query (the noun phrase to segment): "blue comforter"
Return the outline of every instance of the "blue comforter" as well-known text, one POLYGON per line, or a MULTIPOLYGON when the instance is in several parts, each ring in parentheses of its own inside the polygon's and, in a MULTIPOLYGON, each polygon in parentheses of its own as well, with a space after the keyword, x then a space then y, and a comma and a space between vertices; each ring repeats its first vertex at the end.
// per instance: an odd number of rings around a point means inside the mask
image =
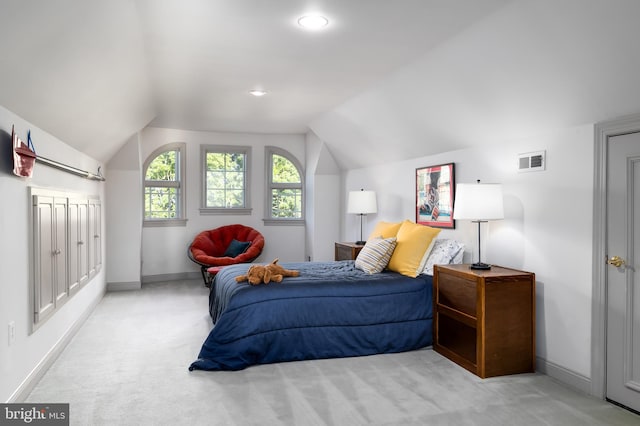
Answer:
POLYGON ((412 278, 391 272, 370 275, 356 269, 353 261, 327 262, 283 263, 284 268, 300 270, 300 277, 286 277, 282 283, 254 286, 244 283, 236 284, 235 277, 245 273, 250 264, 233 265, 224 268, 216 276, 210 296, 210 313, 215 325, 204 343, 197 359, 188 369, 215 370, 238 370, 256 364, 309 359, 355 356, 406 351, 432 344, 432 277, 425 275, 412 278))

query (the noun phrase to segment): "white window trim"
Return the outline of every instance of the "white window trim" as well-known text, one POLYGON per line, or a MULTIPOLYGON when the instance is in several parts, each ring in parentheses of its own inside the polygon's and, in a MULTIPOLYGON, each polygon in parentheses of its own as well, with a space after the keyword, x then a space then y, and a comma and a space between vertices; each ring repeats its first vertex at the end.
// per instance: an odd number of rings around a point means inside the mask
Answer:
POLYGON ((303 226, 305 223, 305 198, 306 196, 304 176, 304 170, 301 164, 293 154, 281 148, 273 146, 265 146, 265 207, 264 211, 266 216, 263 220, 264 225, 271 226, 303 226), (301 218, 277 218, 271 217, 271 205, 272 189, 276 189, 287 188, 291 188, 300 189, 302 194, 301 201, 301 218), (278 155, 283 157, 292 162, 297 169, 301 180, 300 184, 284 183, 273 184, 272 179, 272 155, 278 155))
POLYGON ((249 146, 223 145, 200 145, 201 182, 200 205, 199 211, 201 215, 251 215, 252 211, 251 204, 251 193, 250 189, 251 179, 251 154, 252 148, 249 146), (206 154, 209 152, 230 152, 243 153, 245 156, 245 175, 244 196, 245 206, 240 208, 235 207, 231 208, 206 207, 206 154))
POLYGON ((163 227, 186 226, 187 221, 185 213, 186 183, 186 143, 182 142, 176 142, 163 145, 152 152, 145 161, 143 167, 143 173, 142 198, 143 204, 142 208, 143 220, 143 227, 163 227), (179 187, 178 208, 178 217, 174 218, 146 219, 145 191, 147 186, 147 182, 153 182, 153 186, 162 187, 179 187), (159 155, 168 151, 177 151, 179 152, 178 171, 179 177, 179 181, 147 181, 146 176, 147 170, 152 161, 159 155))

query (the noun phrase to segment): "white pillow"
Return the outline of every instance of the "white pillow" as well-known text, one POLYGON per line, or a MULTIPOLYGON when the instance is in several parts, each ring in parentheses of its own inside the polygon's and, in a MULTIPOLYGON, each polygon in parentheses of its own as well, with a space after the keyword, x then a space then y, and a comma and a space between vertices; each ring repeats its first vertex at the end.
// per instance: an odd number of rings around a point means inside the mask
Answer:
POLYGON ((436 239, 433 247, 426 262, 425 266, 422 272, 424 274, 433 275, 433 265, 456 263, 462 263, 462 260, 464 252, 464 244, 451 239, 436 239))
POLYGON ((461 264, 463 263, 464 251, 464 245, 462 244, 461 243, 462 247, 460 250, 450 262, 450 264, 461 264))
POLYGON ((369 274, 373 274, 381 272, 388 264, 391 257, 396 246, 396 237, 383 239, 381 238, 372 238, 367 241, 365 245, 359 253, 355 261, 355 267, 369 274))
POLYGON ((424 255, 420 262, 418 270, 422 271, 424 270, 431 255, 432 251, 435 246, 437 240, 434 238, 431 242, 424 255))

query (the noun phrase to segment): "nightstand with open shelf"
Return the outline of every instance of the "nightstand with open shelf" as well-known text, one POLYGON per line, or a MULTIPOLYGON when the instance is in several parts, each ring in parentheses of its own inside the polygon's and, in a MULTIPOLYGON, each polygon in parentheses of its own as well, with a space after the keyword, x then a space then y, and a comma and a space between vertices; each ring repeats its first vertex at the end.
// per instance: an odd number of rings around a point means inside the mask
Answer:
POLYGON ((435 265, 434 270, 434 350, 482 378, 535 371, 535 274, 497 266, 493 266, 490 270, 473 270, 467 265, 435 265))

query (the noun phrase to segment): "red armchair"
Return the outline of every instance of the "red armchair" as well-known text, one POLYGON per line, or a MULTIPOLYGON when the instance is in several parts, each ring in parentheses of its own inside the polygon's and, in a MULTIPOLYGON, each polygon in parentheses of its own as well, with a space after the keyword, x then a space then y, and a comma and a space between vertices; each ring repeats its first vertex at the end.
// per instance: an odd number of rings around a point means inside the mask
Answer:
POLYGON ((233 224, 220 227, 215 229, 203 231, 196 235, 189 247, 188 252, 188 257, 201 267, 202 276, 206 286, 210 287, 213 276, 207 273, 207 269, 214 266, 223 266, 240 263, 249 263, 256 259, 261 253, 265 243, 263 235, 254 228, 238 224, 233 224), (233 252, 243 248, 241 243, 246 243, 250 243, 246 250, 238 254, 233 252))

